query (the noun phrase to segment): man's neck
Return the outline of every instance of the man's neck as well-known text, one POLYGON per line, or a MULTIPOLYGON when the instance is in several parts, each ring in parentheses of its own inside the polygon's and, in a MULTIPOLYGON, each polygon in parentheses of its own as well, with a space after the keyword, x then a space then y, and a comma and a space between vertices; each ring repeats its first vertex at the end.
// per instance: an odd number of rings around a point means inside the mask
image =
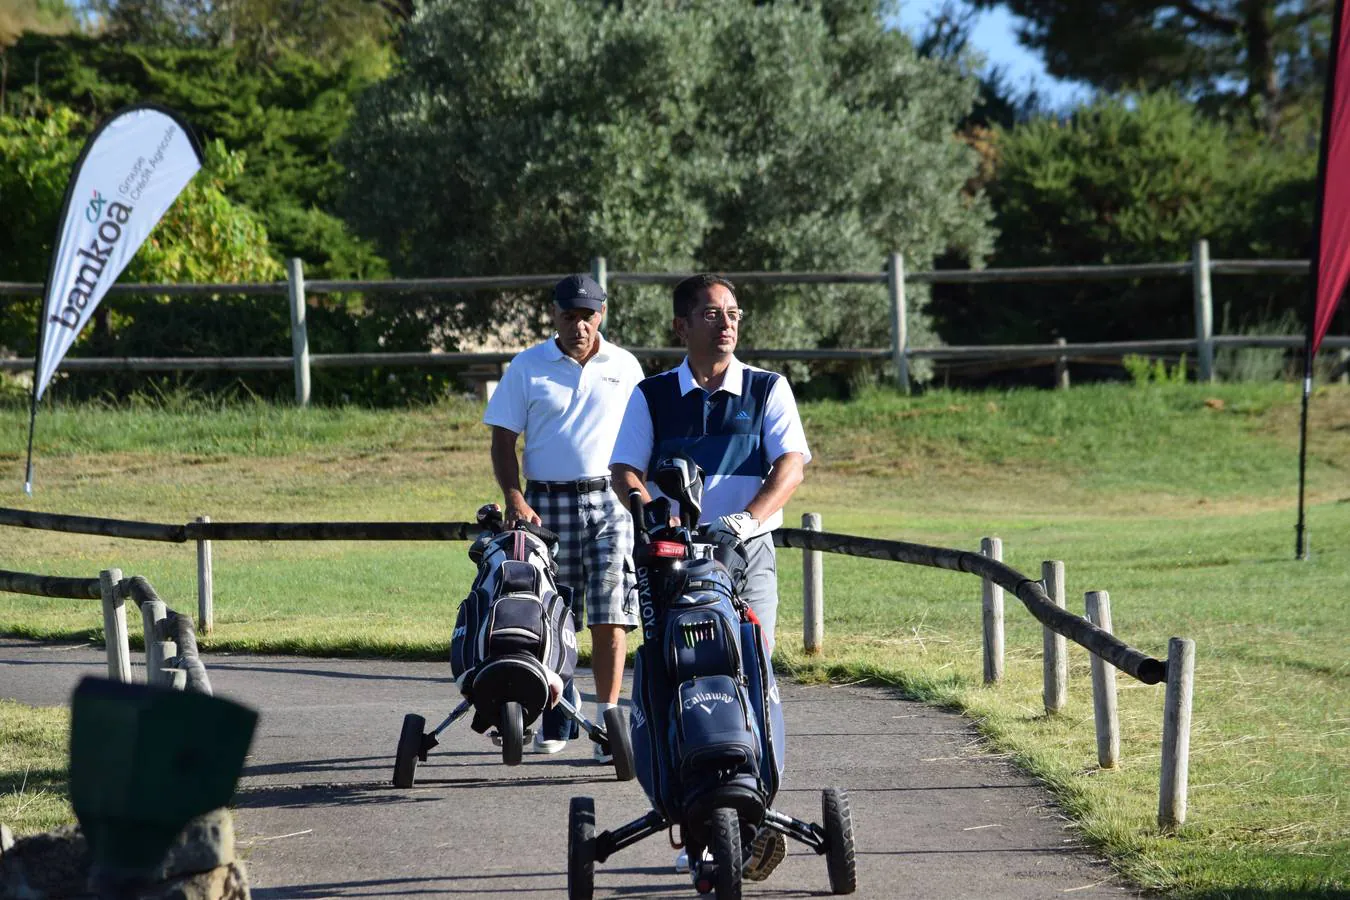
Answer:
POLYGON ((554 340, 555 346, 562 352, 564 356, 568 356, 584 366, 589 360, 597 355, 601 345, 601 341, 598 335, 591 344, 589 349, 583 356, 579 358, 568 353, 566 349, 557 337, 554 340))
POLYGON ((688 357, 689 368, 696 384, 709 393, 715 392, 722 387, 732 356, 729 355, 697 360, 693 356, 688 357))

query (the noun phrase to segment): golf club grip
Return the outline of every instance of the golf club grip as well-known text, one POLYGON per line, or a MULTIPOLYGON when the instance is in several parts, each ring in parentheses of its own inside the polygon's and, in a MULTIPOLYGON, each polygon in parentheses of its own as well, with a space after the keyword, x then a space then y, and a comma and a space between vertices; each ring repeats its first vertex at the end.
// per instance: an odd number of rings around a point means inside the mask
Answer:
POLYGON ((559 535, 548 529, 530 522, 524 521, 518 521, 515 526, 547 542, 556 544, 560 542, 559 535))
POLYGON ((643 543, 647 543, 648 537, 644 524, 641 493, 638 489, 634 488, 629 490, 628 497, 630 512, 633 520, 635 537, 640 538, 643 543))

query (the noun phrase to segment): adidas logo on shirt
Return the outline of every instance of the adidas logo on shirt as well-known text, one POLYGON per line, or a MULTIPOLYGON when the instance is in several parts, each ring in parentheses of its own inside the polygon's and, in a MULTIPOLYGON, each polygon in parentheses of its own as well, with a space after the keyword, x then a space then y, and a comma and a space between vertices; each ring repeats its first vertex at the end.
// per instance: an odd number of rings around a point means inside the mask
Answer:
POLYGON ((751 415, 745 410, 741 410, 735 417, 736 420, 747 420, 751 419, 751 415))

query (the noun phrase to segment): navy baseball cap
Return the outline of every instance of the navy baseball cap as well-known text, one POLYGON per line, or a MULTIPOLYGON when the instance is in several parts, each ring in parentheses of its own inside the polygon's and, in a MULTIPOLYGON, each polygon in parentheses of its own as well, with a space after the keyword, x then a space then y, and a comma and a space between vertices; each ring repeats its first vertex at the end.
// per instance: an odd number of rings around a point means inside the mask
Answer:
POLYGON ((565 278, 556 285, 553 292, 553 301, 563 310, 581 308, 600 311, 606 300, 606 294, 599 284, 587 275, 573 275, 565 278))

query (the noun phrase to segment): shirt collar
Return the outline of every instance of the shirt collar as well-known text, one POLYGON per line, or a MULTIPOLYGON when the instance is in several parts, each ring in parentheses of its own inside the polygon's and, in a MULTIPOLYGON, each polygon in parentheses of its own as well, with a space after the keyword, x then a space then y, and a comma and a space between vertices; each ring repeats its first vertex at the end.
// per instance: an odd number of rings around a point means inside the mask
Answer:
MULTIPOLYGON (((564 358, 568 358, 559 345, 557 332, 554 332, 547 342, 549 357, 550 361, 558 361, 564 358)), ((599 347, 596 354, 589 361, 608 358, 611 345, 603 336, 599 334, 599 347)))
MULTIPOLYGON (((742 393, 745 365, 732 355, 721 386, 718 390, 738 396, 742 393)), ((685 395, 696 389, 703 390, 695 379, 686 356, 677 371, 680 385, 681 395, 685 395)))

